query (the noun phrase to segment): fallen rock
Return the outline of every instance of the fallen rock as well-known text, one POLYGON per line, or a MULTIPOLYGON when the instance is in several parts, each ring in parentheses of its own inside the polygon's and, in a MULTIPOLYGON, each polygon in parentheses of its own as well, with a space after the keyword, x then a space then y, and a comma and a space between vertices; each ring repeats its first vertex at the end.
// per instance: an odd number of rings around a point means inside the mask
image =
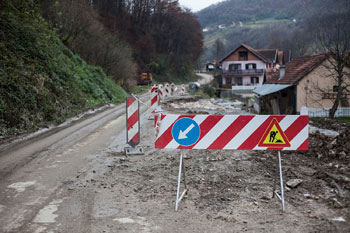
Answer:
POLYGON ((309 167, 301 166, 300 165, 299 169, 302 173, 308 176, 313 176, 317 171, 309 167))
POLYGON ((295 188, 300 185, 303 181, 304 180, 298 179, 290 179, 292 180, 288 180, 286 184, 287 186, 291 188, 295 188))
POLYGON ((333 205, 335 208, 343 208, 343 204, 340 202, 335 198, 332 199, 333 205))

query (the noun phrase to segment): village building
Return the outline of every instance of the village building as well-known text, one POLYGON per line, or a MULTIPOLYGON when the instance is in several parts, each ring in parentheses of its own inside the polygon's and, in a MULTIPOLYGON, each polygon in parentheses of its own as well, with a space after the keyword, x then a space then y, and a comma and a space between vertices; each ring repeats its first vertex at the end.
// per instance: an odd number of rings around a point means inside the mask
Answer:
POLYGON ((217 76, 216 77, 216 81, 219 87, 224 88, 228 88, 234 90, 252 90, 257 87, 263 85, 266 73, 280 68, 290 61, 290 52, 280 51, 276 49, 254 49, 248 45, 242 44, 231 52, 220 61, 222 68, 222 74, 217 76))
MULTIPOLYGON (((292 114, 299 113, 303 106, 314 109, 330 109, 334 102, 336 96, 337 86, 336 80, 332 76, 332 70, 330 70, 327 59, 325 54, 296 58, 287 64, 285 68, 279 69, 279 71, 269 74, 264 84, 260 87, 255 89, 254 91, 257 95, 255 101, 254 108, 259 113, 286 114, 292 114)), ((350 99, 350 95, 346 94, 343 94, 340 106, 349 107, 350 99)))
POLYGON ((216 66, 215 62, 210 62, 206 63, 206 71, 210 72, 211 71, 215 70, 216 66))

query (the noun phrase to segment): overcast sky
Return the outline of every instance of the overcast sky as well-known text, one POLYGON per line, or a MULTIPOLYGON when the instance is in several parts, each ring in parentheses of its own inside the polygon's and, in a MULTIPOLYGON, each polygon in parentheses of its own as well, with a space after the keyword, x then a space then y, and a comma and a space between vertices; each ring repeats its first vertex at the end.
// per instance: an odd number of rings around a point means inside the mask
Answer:
POLYGON ((224 0, 179 0, 180 5, 191 9, 193 11, 191 12, 196 12, 200 10, 209 6, 209 5, 217 3, 222 1, 224 0))

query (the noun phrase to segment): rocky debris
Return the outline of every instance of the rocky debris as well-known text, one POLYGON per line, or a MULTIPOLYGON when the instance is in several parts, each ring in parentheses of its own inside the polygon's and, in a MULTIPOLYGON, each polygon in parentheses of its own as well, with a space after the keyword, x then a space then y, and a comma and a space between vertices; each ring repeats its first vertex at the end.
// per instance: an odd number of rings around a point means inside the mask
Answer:
POLYGON ((303 181, 304 180, 298 179, 290 179, 292 180, 288 180, 286 183, 287 186, 291 188, 295 188, 300 185, 303 181))
POLYGON ((350 136, 350 129, 346 129, 338 135, 338 136, 334 138, 326 136, 318 132, 314 134, 310 134, 309 147, 308 155, 316 157, 320 159, 324 158, 328 158, 335 159, 333 158, 342 159, 349 162, 350 142, 349 140, 350 136))
POLYGON ((242 110, 243 103, 237 100, 226 100, 218 99, 220 100, 210 99, 191 100, 187 99, 180 99, 177 101, 169 101, 164 104, 166 109, 173 111, 179 112, 183 111, 190 114, 250 114, 247 112, 242 110))
POLYGON ((317 171, 316 170, 309 167, 301 166, 300 165, 298 169, 302 172, 301 173, 308 176, 314 176, 312 175, 316 174, 317 171))
POLYGON ((314 126, 322 129, 326 129, 333 130, 339 132, 345 131, 345 130, 349 128, 349 124, 345 123, 346 122, 341 122, 335 119, 325 118, 319 118, 319 119, 312 121, 314 120, 310 120, 310 124, 314 126))
POLYGON ((174 109, 183 109, 192 111, 199 110, 203 111, 204 110, 223 111, 227 110, 226 109, 226 108, 221 106, 215 105, 209 100, 202 100, 204 101, 188 102, 170 103, 169 106, 170 107, 174 109))

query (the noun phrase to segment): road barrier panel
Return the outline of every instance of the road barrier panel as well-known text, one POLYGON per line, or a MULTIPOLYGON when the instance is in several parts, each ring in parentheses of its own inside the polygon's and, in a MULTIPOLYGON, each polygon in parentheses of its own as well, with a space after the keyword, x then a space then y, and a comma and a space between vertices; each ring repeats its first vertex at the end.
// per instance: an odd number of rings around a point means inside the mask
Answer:
POLYGON ((158 92, 159 102, 164 95, 164 92, 163 85, 161 84, 159 85, 158 86, 158 92))
POLYGON ((151 113, 149 115, 148 120, 154 120, 154 114, 156 114, 162 112, 162 109, 160 105, 159 87, 160 86, 154 86, 152 87, 151 92, 151 98, 150 103, 151 101, 150 109, 151 113))
POLYGON ((165 88, 164 93, 164 97, 169 97, 170 93, 170 87, 168 83, 166 83, 165 86, 164 90, 165 88))
POLYGON ((151 102, 150 106, 151 106, 150 108, 152 113, 156 113, 155 112, 158 106, 159 102, 158 97, 159 99, 158 94, 158 87, 159 86, 155 85, 151 88, 151 98, 150 102, 151 102))
POLYGON ((177 90, 177 88, 173 82, 170 86, 170 90, 171 96, 173 96, 177 90))
POLYGON ((183 84, 182 83, 181 88, 180 94, 181 96, 185 95, 185 85, 183 84))
POLYGON ((139 101, 136 97, 132 96, 133 97, 127 97, 126 100, 126 138, 128 146, 124 146, 124 152, 127 154, 143 154, 144 152, 142 147, 137 145, 140 143, 140 126, 139 101))
POLYGON ((186 186, 184 192, 180 195, 181 174, 185 174, 183 167, 183 150, 197 149, 212 150, 277 150, 279 165, 281 195, 279 195, 274 186, 273 197, 276 195, 281 201, 283 213, 285 211, 284 198, 284 194, 281 158, 281 151, 285 150, 300 151, 308 150, 308 143, 309 137, 308 133, 309 123, 309 115, 184 115, 158 114, 155 118, 156 137, 155 138, 155 148, 162 149, 181 149, 178 182, 175 211, 178 209, 178 205, 187 190, 186 186))

